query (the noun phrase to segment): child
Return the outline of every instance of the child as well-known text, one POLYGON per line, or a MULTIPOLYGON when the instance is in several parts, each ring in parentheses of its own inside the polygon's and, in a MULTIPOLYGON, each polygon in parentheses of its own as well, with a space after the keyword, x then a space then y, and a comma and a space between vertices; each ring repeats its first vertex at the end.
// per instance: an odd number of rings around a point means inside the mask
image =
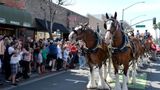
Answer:
POLYGON ((68 49, 65 45, 64 48, 63 56, 64 64, 63 65, 64 69, 67 69, 66 65, 67 66, 68 65, 69 53, 70 52, 69 47, 68 49))

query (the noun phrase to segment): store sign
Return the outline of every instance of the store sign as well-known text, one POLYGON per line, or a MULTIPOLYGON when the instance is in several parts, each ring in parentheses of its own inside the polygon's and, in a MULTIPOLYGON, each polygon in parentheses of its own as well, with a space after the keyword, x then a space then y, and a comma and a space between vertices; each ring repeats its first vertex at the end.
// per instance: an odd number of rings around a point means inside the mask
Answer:
POLYGON ((136 25, 136 28, 145 28, 145 25, 136 25))
POLYGON ((20 25, 20 22, 14 21, 10 21, 10 23, 16 25, 20 25))
POLYGON ((4 18, 0 18, 0 23, 6 23, 6 19, 4 18))
POLYGON ((25 23, 24 21, 23 26, 27 27, 31 27, 31 24, 26 22, 25 23))

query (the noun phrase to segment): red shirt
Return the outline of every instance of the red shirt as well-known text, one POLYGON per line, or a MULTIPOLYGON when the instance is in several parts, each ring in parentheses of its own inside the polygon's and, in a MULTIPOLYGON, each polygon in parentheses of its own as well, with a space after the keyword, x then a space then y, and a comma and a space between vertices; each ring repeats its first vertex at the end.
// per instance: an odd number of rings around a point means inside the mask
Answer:
POLYGON ((77 51, 77 47, 75 45, 71 45, 71 48, 70 46, 71 53, 76 53, 77 51))

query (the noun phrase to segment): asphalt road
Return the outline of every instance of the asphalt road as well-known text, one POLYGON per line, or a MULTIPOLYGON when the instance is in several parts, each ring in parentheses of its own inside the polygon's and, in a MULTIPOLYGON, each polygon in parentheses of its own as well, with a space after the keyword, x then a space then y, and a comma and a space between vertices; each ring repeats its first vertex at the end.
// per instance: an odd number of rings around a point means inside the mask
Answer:
POLYGON ((146 89, 144 90, 160 90, 160 59, 157 60, 151 63, 151 66, 146 69, 147 77, 148 84, 146 85, 146 89))
MULTIPOLYGON (((7 88, 1 89, 4 90, 90 90, 85 88, 88 82, 88 71, 84 70, 71 70, 69 71, 63 71, 50 74, 37 78, 34 78, 30 80, 20 83, 19 85, 15 87, 13 86, 7 88)), ((138 75, 145 75, 146 73, 147 79, 144 80, 147 82, 145 87, 144 89, 132 88, 129 87, 129 90, 160 90, 160 60, 158 60, 151 63, 151 66, 146 66, 142 68, 138 75)), ((95 89, 89 89, 92 90, 97 90, 95 89)), ((137 87, 136 85, 133 87, 137 87)))
POLYGON ((11 87, 5 90, 86 90, 86 86, 88 79, 88 77, 78 72, 80 71, 74 70, 76 71, 72 71, 62 72, 58 73, 45 76, 46 77, 31 80, 18 85, 17 87, 11 87))

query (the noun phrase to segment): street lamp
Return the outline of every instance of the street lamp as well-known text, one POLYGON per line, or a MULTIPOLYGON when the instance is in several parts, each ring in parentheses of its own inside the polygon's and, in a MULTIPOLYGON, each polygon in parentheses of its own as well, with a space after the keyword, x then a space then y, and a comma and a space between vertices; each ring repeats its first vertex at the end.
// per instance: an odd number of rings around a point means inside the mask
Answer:
POLYGON ((124 11, 133 6, 137 4, 144 3, 146 2, 143 1, 141 2, 137 2, 123 9, 122 10, 122 22, 124 19, 124 11))
POLYGON ((131 19, 130 22, 130 26, 132 23, 132 21, 140 17, 145 16, 147 15, 140 15, 138 16, 137 16, 131 19))

